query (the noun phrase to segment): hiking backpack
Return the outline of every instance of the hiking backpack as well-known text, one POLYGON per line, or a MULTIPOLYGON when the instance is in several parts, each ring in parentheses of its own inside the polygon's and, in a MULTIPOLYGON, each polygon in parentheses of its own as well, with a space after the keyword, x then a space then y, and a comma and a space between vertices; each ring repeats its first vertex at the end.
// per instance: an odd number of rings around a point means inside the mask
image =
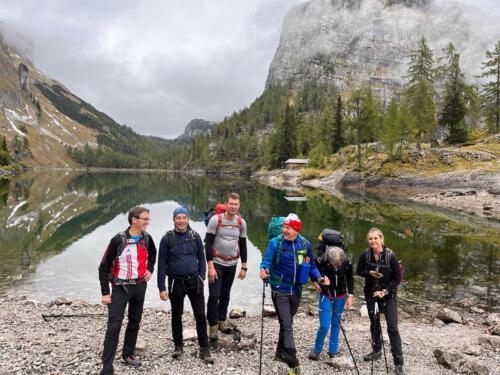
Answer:
MULTIPOLYGON (((398 260, 399 265, 399 269, 400 283, 404 282, 405 278, 405 274, 402 260, 398 260)), ((385 263, 388 267, 390 264, 390 259, 394 254, 394 252, 390 249, 386 247, 385 262, 385 263)), ((371 254, 372 253, 369 248, 368 250, 368 257, 367 261, 370 262, 371 254)))
POLYGON ((327 246, 333 246, 338 247, 347 252, 347 248, 344 241, 344 237, 341 232, 330 228, 323 229, 318 238, 318 242, 317 249, 318 250, 317 255, 318 258, 323 255, 326 250, 327 246))
POLYGON ((211 207, 206 211, 204 211, 204 222, 207 227, 212 216, 220 214, 225 213, 227 208, 225 204, 219 203, 217 203, 215 207, 211 207))
MULTIPOLYGON (((120 242, 117 252, 116 258, 119 258, 123 252, 126 246, 127 242, 127 237, 125 231, 122 231, 117 234, 119 236, 120 242)), ((145 230, 143 233, 146 243, 146 248, 149 250, 151 236, 145 230)))
MULTIPOLYGON (((173 250, 174 245, 175 241, 175 235, 174 230, 170 230, 166 232, 167 240, 167 247, 168 251, 172 252, 173 250)), ((188 231, 189 239, 192 244, 193 248, 199 250, 197 246, 195 232, 189 227, 188 226, 188 231)))
POLYGON ((283 224, 286 218, 283 216, 279 216, 273 215, 273 216, 270 221, 268 227, 268 234, 269 240, 270 240, 279 235, 283 232, 282 231, 283 224))

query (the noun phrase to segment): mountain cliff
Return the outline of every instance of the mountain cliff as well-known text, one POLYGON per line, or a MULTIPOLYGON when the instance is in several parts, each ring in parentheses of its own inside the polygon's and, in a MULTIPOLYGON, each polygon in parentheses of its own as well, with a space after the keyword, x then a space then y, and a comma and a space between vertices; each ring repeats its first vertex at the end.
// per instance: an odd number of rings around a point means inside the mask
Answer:
POLYGON ((214 122, 201 119, 192 119, 187 125, 184 131, 184 133, 177 137, 176 140, 181 143, 188 143, 196 136, 201 135, 205 135, 209 133, 211 128, 214 126, 214 122))
POLYGON ((6 137, 8 146, 14 155, 14 159, 28 166, 63 167, 88 166, 107 167, 152 168, 173 168, 178 148, 173 142, 156 137, 142 136, 126 126, 118 124, 110 117, 75 95, 60 83, 46 76, 27 59, 23 57, 12 47, 8 45, 0 34, 0 134, 6 137))
POLYGON ((407 72, 410 50, 414 48, 418 39, 423 35, 437 55, 448 42, 453 42, 460 52, 464 70, 469 78, 479 73, 480 61, 484 60, 485 51, 495 43, 500 34, 500 21, 458 1, 442 0, 314 0, 293 8, 285 18, 278 48, 270 66, 266 87, 276 83, 291 82, 299 85, 308 79, 329 83, 335 83, 338 89, 345 94, 362 85, 371 85, 381 98, 387 99, 402 85, 407 72))
POLYGON ((79 101, 72 94, 61 85, 43 74, 28 60, 24 58, 13 48, 8 46, 0 34, 0 134, 6 137, 9 147, 15 154, 15 158, 28 165, 51 166, 74 166, 78 165, 65 151, 65 146, 77 147, 87 144, 92 146, 96 145, 97 130, 88 127, 62 113, 44 94, 40 87, 50 88, 54 86, 60 86, 69 100, 79 101))

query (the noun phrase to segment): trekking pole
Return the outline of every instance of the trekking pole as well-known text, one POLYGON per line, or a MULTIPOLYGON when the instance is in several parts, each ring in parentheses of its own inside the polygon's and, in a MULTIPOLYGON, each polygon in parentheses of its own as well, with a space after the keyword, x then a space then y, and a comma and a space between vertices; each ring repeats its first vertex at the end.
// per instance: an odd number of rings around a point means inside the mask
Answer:
POLYGON ((343 334, 345 340, 351 356, 356 369, 357 374, 360 375, 359 369, 358 368, 353 354, 348 340, 344 329, 341 322, 341 316, 339 316, 339 324, 343 334))
POLYGON ((263 340, 264 320, 264 315, 265 295, 265 290, 268 283, 268 278, 266 278, 263 282, 262 302, 261 321, 261 336, 260 345, 259 366, 259 375, 261 375, 262 371, 262 360, 263 340))
POLYGON ((42 317, 44 321, 48 322, 50 318, 71 318, 92 317, 99 317, 107 315, 104 313, 93 313, 95 314, 90 313, 74 314, 65 314, 59 313, 61 314, 42 314, 42 317))
POLYGON ((380 313, 378 305, 378 303, 376 300, 375 305, 375 309, 376 315, 378 318, 378 324, 380 337, 382 344, 382 346, 384 357, 386 369, 386 373, 388 374, 389 373, 388 368, 388 364, 386 354, 384 341, 383 336, 380 319, 380 313))

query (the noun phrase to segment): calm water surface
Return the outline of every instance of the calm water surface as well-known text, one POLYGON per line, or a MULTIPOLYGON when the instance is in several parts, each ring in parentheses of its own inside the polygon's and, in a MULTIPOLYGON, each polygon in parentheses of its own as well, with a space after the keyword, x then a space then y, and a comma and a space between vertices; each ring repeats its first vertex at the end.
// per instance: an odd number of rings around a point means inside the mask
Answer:
MULTIPOLYGON (((235 280, 230 307, 241 307, 252 313, 260 312, 262 285, 258 276, 258 265, 267 244, 267 224, 273 214, 284 215, 295 211, 303 219, 303 234, 315 244, 319 231, 327 226, 342 230, 345 235, 350 253, 355 260, 366 247, 366 233, 373 225, 381 228, 385 235, 387 245, 395 250, 405 265, 406 281, 400 291, 404 297, 449 303, 473 295, 481 302, 496 308, 499 300, 500 223, 467 217, 457 218, 419 207, 407 207, 403 204, 352 196, 334 197, 314 191, 304 192, 306 200, 290 200, 290 194, 264 186, 249 179, 193 177, 139 173, 69 173, 53 171, 26 174, 12 179, 0 179, 0 277, 5 281, 0 286, 0 295, 17 293, 42 302, 62 297, 99 303, 100 295, 97 268, 109 239, 127 226, 126 212, 133 206, 144 205, 150 209, 152 219, 149 230, 157 245, 165 232, 173 227, 172 212, 179 205, 187 206, 192 213, 191 226, 204 237, 203 211, 218 202, 230 191, 239 192, 242 198, 241 212, 248 222, 249 252, 249 271, 246 280, 235 280)), ((155 274, 148 286, 146 305, 170 307, 159 300, 155 274)), ((314 300, 314 293, 306 290, 305 299, 314 300)), ((357 292, 361 298, 361 280, 357 280, 357 292)))

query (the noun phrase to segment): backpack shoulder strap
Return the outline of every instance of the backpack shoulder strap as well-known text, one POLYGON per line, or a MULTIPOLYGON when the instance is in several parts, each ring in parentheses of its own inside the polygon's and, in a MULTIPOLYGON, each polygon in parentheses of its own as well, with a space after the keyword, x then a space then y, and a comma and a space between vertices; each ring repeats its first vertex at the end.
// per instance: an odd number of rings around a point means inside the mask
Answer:
POLYGON ((386 247, 385 249, 386 251, 385 261, 387 266, 390 266, 390 260, 393 254, 393 251, 390 249, 386 247))
POLYGON ((173 250, 175 239, 175 234, 173 230, 170 230, 166 232, 167 240, 167 252, 171 252, 173 250))
POLYGON ((216 235, 218 231, 220 226, 222 223, 223 219, 222 214, 223 216, 223 213, 219 213, 218 215, 217 213, 217 224, 216 231, 216 235))
POLYGON ((127 240, 127 236, 125 232, 126 231, 121 231, 117 234, 118 238, 119 236, 120 242, 117 252, 116 258, 120 257, 126 245, 127 240))
POLYGON ((275 257, 274 262, 277 266, 279 264, 281 257, 282 251, 283 235, 281 234, 276 237, 277 239, 277 250, 275 254, 275 257))
POLYGON ((307 251, 307 241, 303 236, 299 234, 299 236, 298 234, 300 241, 301 239, 302 249, 307 251))
POLYGON ((201 250, 205 250, 202 248, 203 249, 198 248, 198 244, 196 240, 196 233, 193 229, 189 228, 188 231, 188 235, 190 240, 193 247, 193 249, 200 251, 201 250))

